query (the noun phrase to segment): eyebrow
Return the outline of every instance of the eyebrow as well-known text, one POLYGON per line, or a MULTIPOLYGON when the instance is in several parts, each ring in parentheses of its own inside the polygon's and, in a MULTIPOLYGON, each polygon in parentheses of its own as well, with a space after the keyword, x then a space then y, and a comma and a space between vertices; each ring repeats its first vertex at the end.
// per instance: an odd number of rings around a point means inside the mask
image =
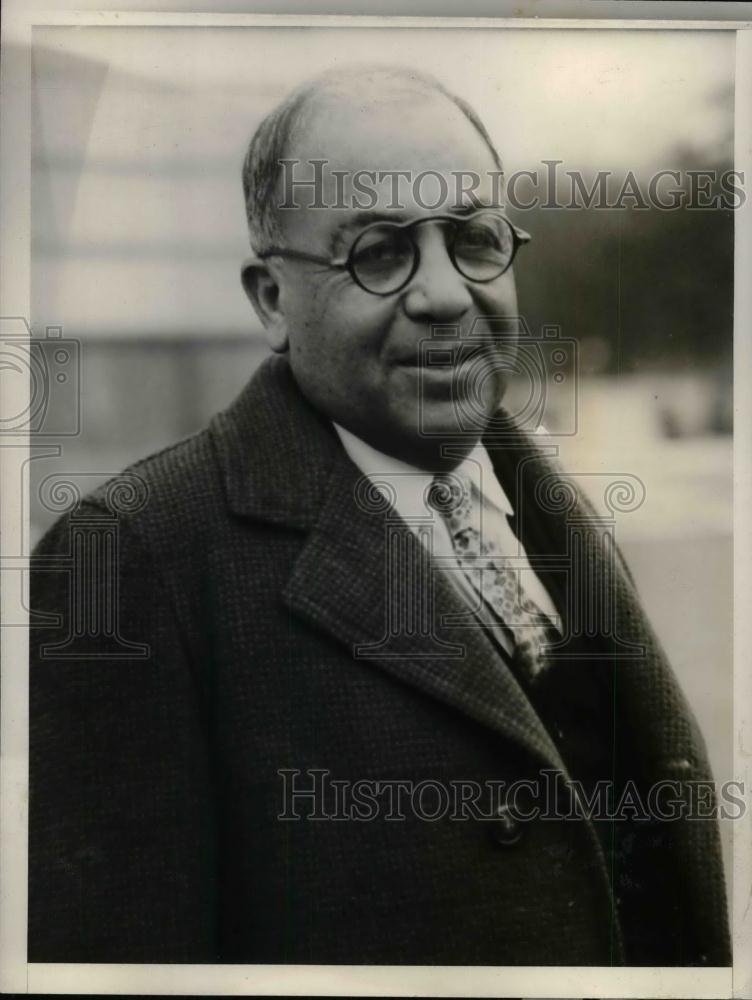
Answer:
POLYGON ((331 233, 329 249, 332 255, 344 249, 343 242, 344 237, 351 232, 379 222, 405 222, 409 217, 407 213, 397 210, 390 212, 361 210, 343 220, 337 228, 331 233))
POLYGON ((477 199, 472 202, 466 202, 461 205, 453 207, 448 213, 452 215, 465 216, 470 215, 482 210, 495 210, 500 211, 505 208, 504 204, 500 201, 481 201, 477 199))
MULTIPOLYGON (((369 225, 381 222, 401 223, 410 221, 414 218, 413 214, 402 210, 396 209, 391 211, 365 210, 358 211, 344 221, 333 231, 330 242, 330 251, 334 253, 341 248, 341 241, 343 236, 356 229, 364 228, 369 225)), ((471 201, 436 212, 436 216, 449 216, 466 217, 484 209, 491 210, 502 210, 505 206, 499 201, 492 202, 476 200, 471 201)))

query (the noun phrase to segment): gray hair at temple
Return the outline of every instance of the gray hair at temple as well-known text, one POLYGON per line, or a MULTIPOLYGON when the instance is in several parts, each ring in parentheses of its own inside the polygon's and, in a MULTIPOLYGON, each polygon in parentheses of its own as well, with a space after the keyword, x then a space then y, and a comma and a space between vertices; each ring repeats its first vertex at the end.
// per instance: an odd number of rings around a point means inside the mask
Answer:
POLYGON ((503 169, 499 154, 478 114, 467 101, 450 91, 432 75, 405 67, 380 65, 371 67, 355 67, 328 71, 300 85, 262 120, 250 142, 242 167, 242 182, 251 244, 257 252, 280 240, 282 235, 275 199, 275 193, 280 175, 280 160, 290 157, 293 151, 290 147, 294 133, 304 126, 307 114, 317 99, 326 95, 346 97, 358 92, 379 93, 393 96, 414 94, 424 96, 441 95, 458 107, 488 145, 499 171, 503 169))

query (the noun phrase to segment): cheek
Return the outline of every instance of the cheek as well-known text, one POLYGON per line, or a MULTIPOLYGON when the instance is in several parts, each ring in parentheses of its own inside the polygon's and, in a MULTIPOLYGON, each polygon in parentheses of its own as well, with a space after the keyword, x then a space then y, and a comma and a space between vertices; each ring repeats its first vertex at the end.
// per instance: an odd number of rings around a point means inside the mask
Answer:
POLYGON ((482 315, 489 317, 497 316, 504 319, 508 323, 509 319, 518 315, 518 304, 516 290, 516 286, 512 272, 510 270, 500 278, 486 286, 480 286, 478 293, 478 303, 481 308, 482 315))
POLYGON ((288 325, 290 349, 290 363, 299 382, 320 398, 348 400, 348 405, 356 405, 358 401, 372 406, 387 376, 383 362, 399 308, 399 300, 371 295, 354 284, 348 274, 335 271, 314 274, 286 291, 285 312, 288 325))
POLYGON ((354 283, 347 272, 336 270, 330 270, 316 275, 304 285, 299 286, 295 294, 295 310, 299 318, 309 327, 341 329, 369 324, 370 318, 380 304, 381 300, 365 292, 354 283))
POLYGON ((328 357, 331 351, 330 342, 337 342, 336 308, 337 295, 331 293, 329 275, 322 275, 320 280, 302 281, 287 289, 282 305, 289 336, 291 361, 300 367, 328 357))
POLYGON ((351 379, 357 381, 375 364, 379 363, 382 352, 388 343, 395 316, 395 304, 385 299, 370 295, 349 283, 345 288, 338 288, 328 295, 320 294, 313 299, 305 325, 320 345, 325 346, 332 361, 341 366, 349 365, 351 379))
POLYGON ((386 376, 382 366, 383 348, 388 341, 394 307, 385 305, 382 299, 349 288, 330 295, 312 293, 306 307, 300 309, 290 333, 290 362, 299 381, 322 398, 348 400, 348 405, 355 405, 359 402, 373 404, 374 396, 383 385, 386 376))

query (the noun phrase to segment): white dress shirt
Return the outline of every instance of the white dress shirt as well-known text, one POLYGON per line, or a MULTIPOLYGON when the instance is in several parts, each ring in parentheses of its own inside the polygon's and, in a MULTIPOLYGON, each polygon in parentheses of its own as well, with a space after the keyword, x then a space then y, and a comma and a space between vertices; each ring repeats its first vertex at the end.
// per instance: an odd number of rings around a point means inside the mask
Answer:
MULTIPOLYGON (((473 578, 465 574, 457 560, 447 523, 425 501, 434 474, 380 452, 344 428, 334 423, 335 429, 350 459, 391 502, 399 515, 415 533, 431 524, 432 554, 463 595, 476 614, 508 654, 513 652, 513 641, 505 629, 492 626, 498 621, 482 599, 473 578)), ((508 519, 515 511, 497 478, 485 447, 479 442, 454 471, 471 479, 482 498, 481 527, 483 537, 496 543, 500 558, 510 567, 520 572, 520 583, 529 596, 560 630, 560 619, 552 599, 530 565, 523 546, 513 531, 508 519)))

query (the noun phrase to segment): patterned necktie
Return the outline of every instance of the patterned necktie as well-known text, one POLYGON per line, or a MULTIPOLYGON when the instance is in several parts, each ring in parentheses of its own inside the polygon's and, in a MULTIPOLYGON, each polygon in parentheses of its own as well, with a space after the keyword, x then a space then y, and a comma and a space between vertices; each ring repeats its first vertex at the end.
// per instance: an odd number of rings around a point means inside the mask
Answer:
POLYGON ((513 665, 525 682, 535 681, 549 665, 545 647, 554 640, 554 628, 550 620, 526 592, 521 583, 519 570, 509 567, 492 539, 483 535, 481 523, 481 496, 469 477, 456 472, 435 474, 427 495, 427 503, 439 513, 447 524, 455 553, 461 567, 473 585, 513 637, 515 647, 513 665))

